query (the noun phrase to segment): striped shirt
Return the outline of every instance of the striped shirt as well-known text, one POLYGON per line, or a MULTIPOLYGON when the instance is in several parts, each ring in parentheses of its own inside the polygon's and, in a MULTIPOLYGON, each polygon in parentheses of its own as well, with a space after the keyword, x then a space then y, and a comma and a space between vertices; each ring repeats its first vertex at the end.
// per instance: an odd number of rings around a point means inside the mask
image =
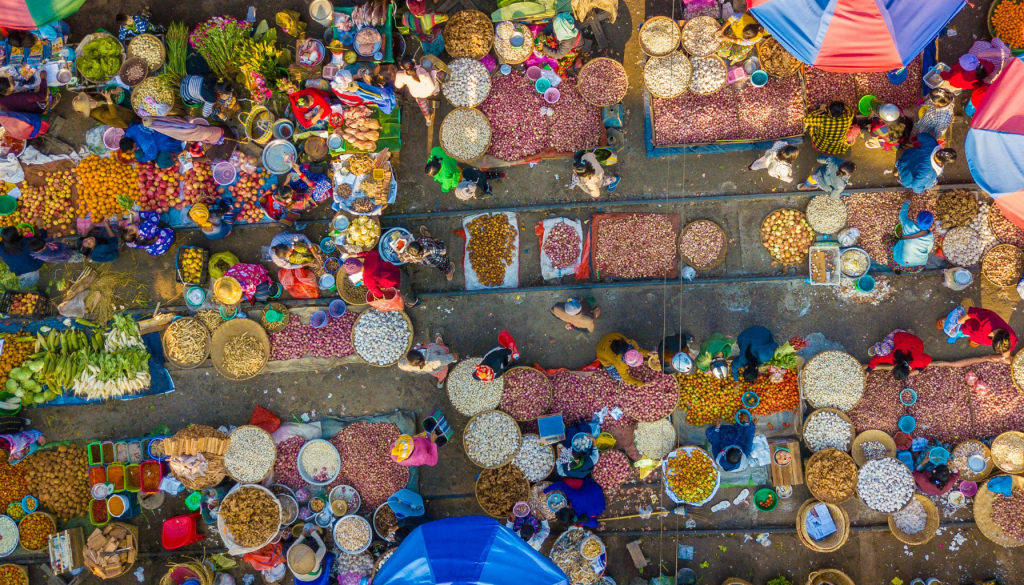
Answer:
POLYGON ((205 80, 202 76, 194 75, 185 75, 182 80, 179 89, 181 95, 184 101, 188 103, 203 103, 203 108, 202 113, 203 117, 207 117, 212 114, 214 103, 203 98, 203 85, 205 80))

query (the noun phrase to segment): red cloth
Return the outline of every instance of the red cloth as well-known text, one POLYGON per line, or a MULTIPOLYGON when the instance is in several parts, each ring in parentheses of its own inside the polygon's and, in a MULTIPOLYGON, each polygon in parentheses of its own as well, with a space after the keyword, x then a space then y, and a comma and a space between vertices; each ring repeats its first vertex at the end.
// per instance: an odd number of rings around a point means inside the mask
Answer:
POLYGON ((574 490, 578 490, 582 487, 583 483, 583 478, 571 478, 567 477, 562 479, 563 482, 574 490))
POLYGON ((928 495, 941 495, 947 493, 955 484, 959 477, 959 473, 951 472, 947 482, 941 489, 928 481, 932 472, 920 471, 916 471, 912 474, 919 490, 928 495))
POLYGON ((400 465, 408 467, 425 465, 428 466, 435 466, 438 460, 437 445, 427 438, 419 436, 413 436, 413 450, 411 455, 403 461, 397 461, 393 454, 391 458, 400 465))
POLYGON ((977 70, 971 71, 965 71, 961 65, 957 62, 948 72, 944 72, 940 74, 943 80, 947 82, 955 88, 965 90, 975 89, 983 84, 982 80, 989 74, 980 62, 977 70))
POLYGON ((921 339, 914 335, 904 332, 897 332, 893 337, 893 350, 887 355, 873 357, 867 366, 872 369, 882 364, 895 365, 895 355, 898 350, 910 355, 909 365, 913 370, 923 370, 933 361, 930 355, 924 353, 923 343, 921 339))
POLYGON ((363 259, 363 281, 368 290, 377 297, 385 296, 381 289, 386 288, 399 288, 401 273, 399 268, 380 257, 379 252, 375 249, 355 255, 363 259))
POLYGON ((1011 350, 1017 345, 1017 337, 1013 329, 994 311, 975 307, 970 307, 967 312, 968 319, 961 326, 961 332, 969 337, 971 341, 979 345, 991 346, 993 340, 989 337, 994 330, 1001 329, 1006 330, 1010 337, 1011 350))
POLYGON ((250 425, 258 426, 269 433, 276 431, 281 426, 281 419, 275 415, 269 410, 261 406, 257 405, 254 410, 249 422, 250 425))
POLYGON ((296 120, 304 128, 309 128, 314 125, 309 118, 314 117, 311 115, 307 119, 307 113, 310 112, 314 114, 319 113, 322 120, 326 121, 330 115, 331 111, 330 104, 328 100, 329 94, 323 91, 313 88, 307 88, 300 91, 288 95, 296 120), (298 106, 297 101, 303 97, 310 97, 313 102, 311 106, 304 108, 298 106))

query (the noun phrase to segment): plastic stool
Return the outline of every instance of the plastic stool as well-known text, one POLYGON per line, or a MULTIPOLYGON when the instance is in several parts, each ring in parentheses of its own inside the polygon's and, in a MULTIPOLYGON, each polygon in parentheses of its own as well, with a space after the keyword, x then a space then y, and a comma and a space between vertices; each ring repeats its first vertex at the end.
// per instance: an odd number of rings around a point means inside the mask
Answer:
POLYGON ((201 513, 197 512, 191 514, 183 515, 170 518, 164 521, 162 528, 162 544, 165 549, 170 550, 177 549, 205 539, 206 535, 199 531, 199 522, 201 518, 201 513))

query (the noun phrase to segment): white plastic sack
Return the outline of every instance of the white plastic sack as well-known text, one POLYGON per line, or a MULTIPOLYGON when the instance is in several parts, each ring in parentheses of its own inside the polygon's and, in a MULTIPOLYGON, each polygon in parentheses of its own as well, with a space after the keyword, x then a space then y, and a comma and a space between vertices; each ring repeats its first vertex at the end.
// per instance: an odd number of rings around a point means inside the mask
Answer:
POLYGON ((573 264, 565 268, 559 269, 555 269, 551 260, 544 251, 541 245, 540 258, 542 277, 546 280, 551 280, 560 277, 574 275, 576 269, 579 265, 581 260, 584 237, 580 220, 571 220, 567 218, 558 217, 545 219, 542 223, 543 231, 542 239, 546 241, 550 230, 554 228, 556 224, 563 223, 568 225, 574 229, 580 239, 580 244, 577 251, 576 260, 573 264))
POLYGON ((308 440, 320 439, 322 436, 322 430, 319 422, 309 423, 283 422, 277 430, 272 433, 272 437, 276 444, 278 444, 292 437, 300 436, 308 440))
POLYGON ((18 160, 17 156, 13 153, 8 153, 6 160, 0 160, 0 179, 4 182, 15 184, 19 183, 25 180, 25 175, 21 165, 18 160))
POLYGON ((850 247, 854 246, 860 234, 859 230, 856 228, 848 228, 843 230, 838 234, 837 239, 842 247, 850 247))
POLYGON ((517 288, 519 284, 519 269, 520 233, 516 214, 512 212, 503 212, 508 218, 509 223, 514 229, 516 236, 513 245, 512 264, 506 267, 504 278, 502 284, 492 287, 485 286, 481 283, 471 263, 468 252, 469 241, 471 237, 469 232, 468 225, 472 220, 485 214, 476 214, 464 217, 462 226, 466 234, 466 240, 464 258, 464 272, 467 291, 494 288, 517 288))

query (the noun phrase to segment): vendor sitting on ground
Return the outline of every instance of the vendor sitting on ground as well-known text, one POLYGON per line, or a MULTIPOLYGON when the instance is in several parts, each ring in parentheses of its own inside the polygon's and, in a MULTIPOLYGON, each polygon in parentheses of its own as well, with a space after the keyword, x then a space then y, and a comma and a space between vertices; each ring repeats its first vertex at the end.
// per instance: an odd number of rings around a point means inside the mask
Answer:
POLYGON ((39 271, 44 265, 43 261, 33 257, 29 244, 34 238, 45 239, 45 230, 37 229, 35 236, 23 237, 18 229, 12 226, 8 226, 0 229, 0 257, 14 275, 19 276, 19 288, 31 288, 39 280, 39 271))
POLYGON ((184 75, 179 86, 179 91, 183 100, 188 103, 197 104, 202 104, 202 116, 206 118, 212 115, 218 99, 218 89, 226 91, 230 89, 226 82, 219 82, 214 76, 184 75))
POLYGON ((85 261, 85 256, 78 251, 74 246, 70 246, 54 238, 45 236, 45 230, 40 230, 39 234, 29 240, 28 246, 31 252, 32 257, 47 263, 54 264, 78 263, 85 261))
POLYGON ((391 450, 391 459, 400 465, 408 467, 417 466, 435 466, 438 460, 436 440, 436 434, 432 432, 414 436, 406 435, 400 435, 393 444, 391 450))
POLYGON ((832 101, 827 108, 823 107, 806 115, 804 119, 804 124, 809 137, 814 148, 826 154, 843 155, 848 151, 850 145, 847 138, 848 133, 854 118, 854 112, 841 101, 832 101))
POLYGON ((21 140, 30 140, 47 133, 50 123, 39 114, 23 112, 16 112, 0 107, 0 128, 13 138, 21 140))
POLYGON ((900 237, 893 234, 886 235, 884 241, 892 245, 892 258, 889 266, 896 274, 921 271, 927 263, 929 255, 934 243, 934 235, 931 229, 934 219, 933 214, 926 210, 920 211, 913 222, 908 217, 910 202, 909 196, 902 206, 899 215, 900 226, 902 231, 900 237))
POLYGON ((398 260, 411 265, 420 265, 440 270, 448 281, 454 280, 454 268, 447 254, 445 243, 439 239, 433 238, 425 226, 420 226, 421 237, 410 243, 398 253, 398 260))
POLYGON ((587 152, 573 163, 573 174, 571 182, 572 186, 578 187, 593 198, 599 198, 601 194, 601 188, 606 186, 609 192, 614 192, 622 178, 606 172, 593 152, 587 152))
POLYGON ((116 15, 116 22, 119 26, 118 31, 118 40, 123 43, 141 34, 161 34, 167 31, 164 26, 153 25, 150 21, 151 17, 147 10, 141 13, 129 15, 129 14, 120 13, 116 15))
POLYGON ((713 428, 709 427, 705 432, 706 437, 710 443, 710 452, 712 457, 722 470, 727 472, 736 471, 741 471, 749 466, 748 459, 751 455, 756 428, 745 414, 741 414, 740 418, 747 418, 743 423, 722 425, 719 420, 713 428))
POLYGON ((938 179, 942 174, 945 165, 953 163, 957 160, 957 152, 949 148, 942 148, 931 134, 921 133, 916 136, 920 146, 904 150, 896 162, 894 174, 901 184, 915 193, 922 193, 936 186, 938 179))
POLYGON ((736 64, 747 57, 755 45, 763 39, 767 34, 764 28, 751 16, 745 13, 734 13, 726 21, 718 31, 719 39, 721 45, 716 54, 731 64, 736 64))
POLYGON ((512 349, 500 346, 494 348, 484 355, 481 361, 476 367, 473 376, 477 380, 487 382, 495 381, 502 376, 504 372, 510 368, 514 360, 512 349))
POLYGON ((852 161, 845 161, 835 156, 819 155, 816 160, 820 165, 807 179, 804 183, 797 185, 797 189, 801 191, 808 191, 819 189, 825 192, 831 199, 839 199, 843 191, 849 183, 853 173, 856 169, 856 164, 852 161))
POLYGON ((39 74, 39 84, 37 89, 17 91, 9 78, 0 76, 0 107, 8 111, 30 113, 44 113, 50 108, 50 93, 48 88, 46 71, 42 70, 39 74))
POLYGON ((188 214, 189 218, 196 222, 204 236, 209 240, 218 240, 223 238, 230 234, 233 228, 234 212, 229 206, 222 214, 212 210, 204 203, 195 203, 190 209, 188 214))
POLYGON ((430 153, 430 160, 425 164, 424 172, 440 185, 442 193, 450 192, 458 186, 461 179, 461 173, 457 161, 446 153, 443 148, 439 147, 433 147, 430 153))
POLYGON ((891 366, 893 378, 898 381, 904 380, 910 376, 919 374, 932 363, 932 357, 924 353, 923 341, 918 337, 902 330, 894 330, 882 342, 873 346, 869 350, 869 354, 874 355, 865 368, 869 371, 881 367, 891 366))
POLYGON ((552 59, 561 60, 573 53, 581 41, 581 32, 577 29, 575 19, 570 12, 559 12, 535 39, 535 45, 541 54, 552 59), (552 42, 551 36, 555 37, 552 42))
POLYGON ((133 123, 125 131, 124 136, 120 139, 119 148, 121 152, 127 155, 134 155, 135 161, 140 163, 155 162, 159 168, 166 169, 177 164, 176 155, 184 150, 185 145, 181 141, 151 129, 140 123, 133 123))
POLYGON ((557 303, 550 309, 550 313, 560 320, 564 322, 566 330, 584 330, 590 332, 594 331, 595 320, 600 316, 601 311, 600 307, 594 307, 589 300, 570 298, 563 302, 557 303))
POLYGON ((173 244, 175 239, 175 232, 169 227, 160 227, 159 214, 149 211, 131 212, 131 219, 122 234, 122 238, 128 247, 140 249, 155 257, 160 256, 167 252, 173 244))
POLYGON ((457 199, 464 201, 489 198, 493 194, 490 181, 505 178, 505 173, 478 169, 470 166, 463 165, 461 168, 461 179, 458 183, 455 192, 457 199))
POLYGON ((633 386, 643 386, 647 384, 632 375, 629 370, 642 365, 648 354, 636 341, 630 339, 619 333, 609 333, 600 340, 596 349, 596 356, 602 367, 616 380, 622 381, 633 386))
POLYGON ((743 381, 751 384, 757 381, 760 374, 759 366, 766 364, 772 360, 779 345, 774 339, 773 334, 766 328, 762 326, 753 326, 740 333, 736 340, 739 350, 739 355, 732 361, 731 368, 734 381, 739 381, 739 376, 742 369, 743 381))
POLYGON ((699 347, 695 346, 693 337, 685 332, 670 336, 666 336, 657 348, 657 354, 662 368, 662 372, 666 374, 676 374, 689 375, 694 371, 694 358, 699 354, 699 347))
POLYGON ((992 310, 969 306, 965 303, 955 308, 945 319, 940 319, 936 324, 938 328, 944 330, 949 338, 947 342, 952 343, 958 338, 967 337, 972 347, 984 346, 991 346, 994 352, 1001 355, 1005 358, 1009 358, 1011 350, 1017 345, 1018 339, 1013 329, 996 313, 992 310))
POLYGON ((327 121, 332 112, 329 101, 331 94, 315 88, 306 88, 289 94, 288 98, 291 103, 295 119, 303 129, 311 129, 320 125, 325 127, 327 121))
POLYGON ((749 170, 754 171, 767 169, 769 176, 773 177, 787 183, 793 183, 793 164, 799 156, 799 148, 782 141, 776 141, 764 154, 748 166, 749 170))
POLYGON ((861 128, 867 131, 869 136, 865 141, 865 147, 869 149, 881 149, 888 152, 904 147, 910 137, 911 130, 914 126, 911 120, 901 115, 897 120, 890 122, 882 119, 877 115, 872 115, 868 123, 861 128))
POLYGON ((514 532, 518 535, 537 551, 539 552, 544 542, 550 534, 550 527, 547 520, 542 520, 536 516, 532 511, 523 517, 516 517, 511 515, 506 521, 505 526, 514 532))
POLYGON ((590 475, 582 479, 569 478, 554 483, 543 490, 545 494, 555 491, 563 492, 571 508, 563 508, 556 514, 559 520, 567 524, 573 524, 593 528, 598 526, 598 519, 606 507, 604 492, 600 485, 595 482, 590 475))
POLYGON ((710 373, 718 379, 727 379, 729 371, 726 360, 731 357, 737 340, 719 333, 714 333, 700 345, 700 350, 695 360, 695 364, 698 370, 704 373, 710 373))
POLYGON ((435 333, 434 342, 426 345, 418 343, 396 364, 400 370, 416 373, 430 374, 438 379, 437 388, 443 388, 450 366, 459 360, 458 353, 453 353, 444 345, 442 336, 435 333))
POLYGON ((98 224, 94 224, 77 243, 77 248, 85 257, 94 262, 101 263, 108 263, 116 261, 119 256, 119 240, 110 226, 108 220, 104 221, 98 224), (98 229, 102 227, 102 232, 98 229))
POLYGON ((385 289, 397 289, 403 298, 405 308, 411 308, 417 306, 420 302, 411 286, 410 280, 405 270, 383 259, 376 248, 354 255, 362 261, 362 281, 374 299, 385 299, 385 289))
POLYGON ((929 470, 913 471, 913 476, 918 489, 926 495, 931 496, 937 496, 942 495, 950 491, 957 482, 959 478, 959 473, 951 471, 948 466, 944 464, 940 464, 929 470))
POLYGON ((307 164, 301 167, 296 163, 292 163, 293 172, 288 175, 288 183, 282 186, 275 192, 267 193, 260 198, 260 204, 268 216, 289 228, 293 227, 302 212, 313 208, 329 198, 333 198, 333 188, 329 178, 322 174, 312 172, 307 164))
POLYGON ((223 143, 225 135, 225 128, 217 126, 212 126, 204 119, 189 120, 181 117, 161 116, 148 116, 141 119, 144 126, 159 133, 181 141, 187 143, 218 145, 223 143))
POLYGON ((312 531, 308 536, 304 530, 301 535, 288 549, 286 554, 287 564, 298 582, 314 580, 321 575, 325 565, 331 564, 323 562, 327 553, 327 548, 318 532, 312 531), (304 542, 309 536, 316 542, 316 552, 304 542))
POLYGON ((84 116, 89 117, 103 124, 122 129, 128 128, 135 117, 135 113, 130 109, 115 105, 113 101, 113 91, 105 90, 100 93, 105 99, 104 104, 94 100, 84 92, 80 93, 73 99, 72 104, 74 110, 84 116))

